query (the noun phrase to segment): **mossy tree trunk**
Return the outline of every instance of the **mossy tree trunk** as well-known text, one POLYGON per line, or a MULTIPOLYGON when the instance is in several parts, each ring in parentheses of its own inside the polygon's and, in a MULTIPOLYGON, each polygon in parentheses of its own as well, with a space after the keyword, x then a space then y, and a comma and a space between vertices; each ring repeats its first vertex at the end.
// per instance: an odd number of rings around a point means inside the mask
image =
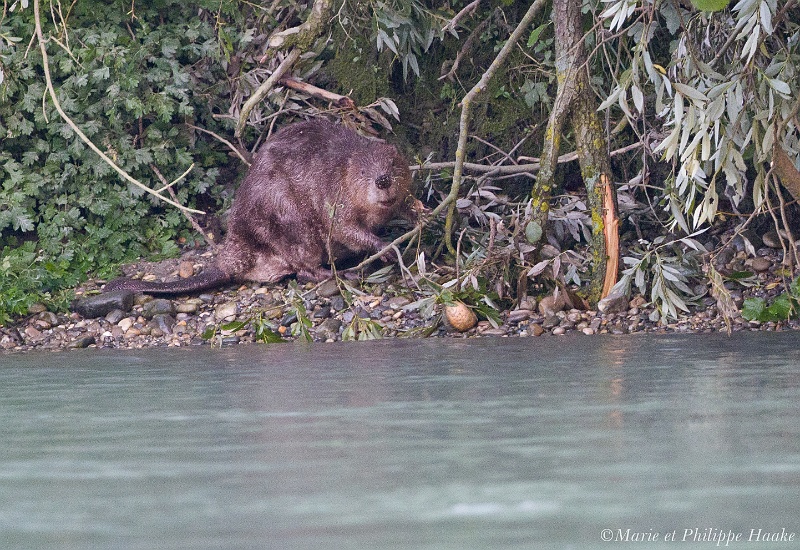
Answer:
POLYGON ((618 249, 610 250, 608 245, 617 246, 616 225, 616 197, 610 185, 611 180, 607 144, 600 119, 597 113, 597 103, 590 87, 581 13, 580 0, 554 0, 553 5, 555 28, 557 91, 545 136, 537 180, 532 189, 533 220, 545 231, 562 133, 568 123, 573 124, 582 177, 587 190, 587 203, 591 212, 593 238, 591 243, 593 257, 591 281, 587 298, 590 304, 595 304, 616 283, 616 267, 607 274, 607 263, 610 255, 613 266, 617 265, 618 249))

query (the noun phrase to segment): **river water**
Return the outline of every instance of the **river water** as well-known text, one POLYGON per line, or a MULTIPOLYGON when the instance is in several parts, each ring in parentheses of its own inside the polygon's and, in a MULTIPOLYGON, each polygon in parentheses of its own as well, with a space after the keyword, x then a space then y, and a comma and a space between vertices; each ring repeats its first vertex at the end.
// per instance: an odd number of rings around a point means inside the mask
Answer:
POLYGON ((650 336, 398 341, 335 344, 250 346, 236 349, 154 349, 137 352, 93 350, 67 353, 0 355, 0 548, 204 549, 209 548, 440 549, 678 547, 800 548, 800 333, 761 333, 733 336, 650 336))

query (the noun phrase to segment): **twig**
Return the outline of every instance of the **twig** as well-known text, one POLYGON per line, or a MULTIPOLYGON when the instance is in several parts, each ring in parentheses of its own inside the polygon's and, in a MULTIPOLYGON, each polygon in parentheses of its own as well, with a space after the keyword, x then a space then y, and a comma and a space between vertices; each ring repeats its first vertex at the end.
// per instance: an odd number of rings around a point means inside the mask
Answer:
POLYGON ((300 57, 302 51, 298 48, 293 48, 265 82, 263 82, 248 100, 244 104, 241 109, 234 135, 240 138, 245 126, 248 118, 255 105, 268 95, 270 91, 300 57))
POLYGON ((49 70, 49 60, 46 50, 46 43, 44 38, 41 24, 39 0, 34 0, 35 33, 40 46, 47 90, 59 115, 87 145, 92 150, 124 179, 163 201, 174 206, 185 213, 189 212, 203 214, 205 212, 186 207, 164 196, 131 176, 117 165, 91 141, 63 110, 57 98, 49 70))
POLYGON ((469 51, 476 40, 487 26, 490 20, 489 17, 475 27, 457 53, 454 61, 448 72, 439 76, 438 81, 447 78, 452 80, 457 70, 464 55, 469 51))
POLYGON ((452 186, 448 196, 449 206, 445 224, 445 243, 449 251, 455 255, 455 250, 452 243, 452 231, 455 214, 455 200, 458 195, 462 178, 466 151, 466 143, 469 130, 470 111, 472 102, 481 91, 485 90, 490 80, 505 60, 517 42, 546 2, 545 0, 535 0, 525 14, 520 22, 489 67, 478 82, 466 95, 461 102, 462 108, 460 120, 460 129, 456 155, 452 186))
POLYGON ((473 0, 453 17, 442 29, 443 33, 454 29, 455 27, 462 18, 469 13, 472 14, 477 8, 481 0, 473 0))
MULTIPOLYGON (((347 269, 344 271, 356 271, 365 267, 374 261, 380 258, 387 252, 394 247, 412 238, 420 233, 423 228, 427 225, 427 222, 421 220, 414 228, 397 238, 382 249, 365 259, 356 266, 347 269)), ((427 220, 432 220, 446 208, 454 198, 449 194, 439 205, 426 216, 427 220)))
MULTIPOLYGON (((149 166, 164 185, 162 189, 167 189, 170 193, 174 200, 177 200, 173 185, 185 177, 192 168, 193 168, 194 164, 178 178, 171 183, 167 183, 166 179, 155 165, 151 163, 149 166)), ((204 231, 193 217, 187 212, 183 211, 184 216, 185 216, 195 230, 197 232, 202 235, 205 241, 213 251, 216 247, 216 244, 211 241, 206 235, 204 231)))
POLYGON ((280 79, 279 84, 314 97, 333 102, 339 107, 346 108, 355 108, 355 104, 350 97, 337 94, 301 81, 290 76, 280 79))
POLYGON ((210 135, 227 146, 249 167, 252 163, 246 159, 239 149, 226 139, 212 131, 187 123, 187 126, 192 129, 209 134, 210 135))

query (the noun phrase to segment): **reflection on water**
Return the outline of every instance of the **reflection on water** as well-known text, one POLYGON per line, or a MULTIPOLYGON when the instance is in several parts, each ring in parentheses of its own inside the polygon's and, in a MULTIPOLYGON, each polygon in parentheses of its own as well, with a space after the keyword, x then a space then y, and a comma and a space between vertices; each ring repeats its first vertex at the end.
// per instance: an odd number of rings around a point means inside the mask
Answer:
POLYGON ((358 344, 254 346, 241 349, 121 351, 0 356, 0 545, 10 548, 431 548, 618 548, 619 538, 646 537, 666 548, 670 534, 686 548, 715 546, 720 537, 740 535, 730 546, 800 548, 800 357, 795 334, 758 333, 728 337, 622 337, 401 341, 358 344), (795 534, 794 541, 758 543, 751 538, 771 533, 795 534))

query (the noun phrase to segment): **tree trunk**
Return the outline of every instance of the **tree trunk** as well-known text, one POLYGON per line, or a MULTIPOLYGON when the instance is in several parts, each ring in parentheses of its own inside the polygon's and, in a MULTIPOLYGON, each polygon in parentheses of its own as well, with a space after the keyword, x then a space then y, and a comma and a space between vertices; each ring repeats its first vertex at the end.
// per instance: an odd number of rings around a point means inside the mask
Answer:
POLYGON ((557 91, 545 136, 537 180, 532 189, 533 220, 545 230, 562 132, 567 123, 571 122, 575 135, 582 177, 587 189, 587 204, 591 211, 593 236, 591 244, 593 257, 591 281, 587 298, 590 304, 595 304, 616 282, 618 259, 618 244, 616 216, 616 197, 610 185, 611 181, 607 146, 601 122, 597 114, 597 104, 590 86, 579 0, 554 0, 553 5, 555 28, 557 91), (610 254, 612 269, 606 270, 610 254))

